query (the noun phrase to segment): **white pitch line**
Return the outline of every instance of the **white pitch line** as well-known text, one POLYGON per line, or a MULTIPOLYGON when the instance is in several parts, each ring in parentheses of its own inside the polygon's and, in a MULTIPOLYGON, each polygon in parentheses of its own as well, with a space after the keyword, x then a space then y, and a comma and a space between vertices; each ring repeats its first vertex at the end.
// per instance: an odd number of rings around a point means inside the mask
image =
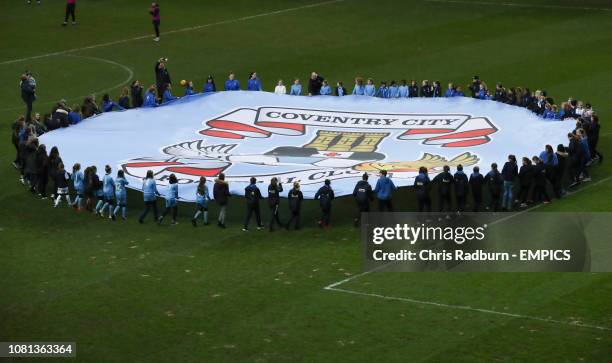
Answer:
MULTIPOLYGON (((73 97, 67 99, 67 101, 78 99, 81 99, 87 96, 92 94, 96 94, 105 93, 125 85, 131 81, 134 75, 134 73, 132 69, 125 65, 114 61, 103 58, 87 56, 73 55, 68 54, 64 56, 79 58, 88 59, 110 64, 117 66, 121 68, 127 72, 128 77, 120 83, 110 87, 104 89, 91 92, 86 95, 73 97)), ((23 109, 23 106, 19 107, 15 107, 0 109, 0 112, 7 111, 23 109)), ((44 105, 54 104, 58 101, 46 101, 48 102, 36 103, 34 104, 39 106, 44 105)))
POLYGON ((435 302, 383 295, 336 288, 325 288, 329 290, 341 292, 357 295, 380 298, 382 299, 412 303, 416 304, 434 306, 443 308, 463 310, 491 314, 514 318, 532 320, 569 326, 576 327, 595 329, 599 330, 612 331, 612 328, 608 327, 582 323, 577 321, 573 322, 564 321, 533 316, 511 313, 493 310, 477 308, 463 305, 454 305, 435 302))
MULTIPOLYGON (((371 270, 363 272, 333 283, 324 287, 323 290, 342 292, 352 294, 406 302, 427 305, 486 313, 524 319, 534 320, 564 325, 604 330, 612 330, 612 328, 581 323, 579 322, 570 322, 518 314, 502 312, 493 310, 476 308, 467 306, 446 304, 430 301, 424 301, 407 298, 389 296, 372 293, 368 293, 345 289, 337 288, 339 286, 368 274, 381 270, 394 263, 388 263, 371 270)), ((508 216, 490 223, 492 225, 512 218, 536 209, 541 207, 545 204, 539 204, 529 208, 512 214, 508 216)), ((612 179, 612 175, 574 191, 566 193, 566 197, 573 195, 579 192, 604 183, 612 179)))
POLYGON ((575 10, 596 11, 612 11, 612 8, 584 7, 567 6, 559 5, 548 5, 544 4, 538 5, 522 3, 516 3, 481 1, 455 0, 423 0, 427 2, 445 3, 458 4, 481 5, 501 6, 514 7, 534 8, 555 9, 575 10))
MULTIPOLYGON (((195 26, 167 31, 161 34, 165 36, 170 34, 174 34, 193 31, 215 26, 235 23, 243 21, 250 20, 262 17, 270 16, 311 8, 337 3, 345 1, 343 0, 330 0, 332 1, 327 1, 316 3, 290 8, 283 9, 270 12, 256 14, 233 19, 229 19, 211 23, 195 26)), ((0 65, 4 65, 53 56, 62 55, 87 50, 110 46, 120 44, 146 39, 152 39, 151 34, 102 43, 95 44, 79 48, 70 49, 33 56, 16 59, 8 60, 0 62, 0 65)))

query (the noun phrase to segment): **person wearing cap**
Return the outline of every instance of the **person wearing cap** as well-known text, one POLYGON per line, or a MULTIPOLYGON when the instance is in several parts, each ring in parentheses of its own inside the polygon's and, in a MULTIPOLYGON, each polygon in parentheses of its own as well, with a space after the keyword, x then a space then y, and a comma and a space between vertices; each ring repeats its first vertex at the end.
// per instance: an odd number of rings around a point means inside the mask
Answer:
POLYGON ((468 88, 470 91, 472 99, 473 98, 478 98, 478 94, 480 90, 480 86, 481 82, 480 79, 478 75, 475 75, 472 80, 472 82, 469 86, 468 84, 468 88))

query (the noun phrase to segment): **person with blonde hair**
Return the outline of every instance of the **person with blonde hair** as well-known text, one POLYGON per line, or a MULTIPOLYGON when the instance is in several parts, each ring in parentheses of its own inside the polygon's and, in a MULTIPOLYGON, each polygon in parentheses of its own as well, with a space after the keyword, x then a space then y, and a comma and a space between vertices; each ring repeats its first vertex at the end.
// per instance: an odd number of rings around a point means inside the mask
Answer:
POLYGON ((281 94, 283 95, 287 93, 286 87, 284 84, 282 79, 279 79, 275 88, 274 93, 277 94, 281 94))

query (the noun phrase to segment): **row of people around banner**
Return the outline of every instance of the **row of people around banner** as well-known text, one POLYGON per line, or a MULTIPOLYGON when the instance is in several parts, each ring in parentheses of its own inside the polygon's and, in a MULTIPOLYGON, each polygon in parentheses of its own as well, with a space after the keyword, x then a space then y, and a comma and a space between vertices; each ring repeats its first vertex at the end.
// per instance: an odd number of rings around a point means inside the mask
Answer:
MULTIPOLYGON (((94 95, 87 96, 81 105, 75 103, 71 108, 63 98, 47 114, 31 114, 36 86, 36 81, 30 73, 22 75, 22 97, 26 103, 26 120, 35 124, 40 133, 76 124, 87 118, 100 113, 142 107, 153 107, 176 100, 169 73, 165 65, 166 58, 161 58, 156 64, 156 84, 144 90, 139 80, 134 80, 129 87, 124 87, 116 102, 108 93, 102 96, 102 101, 99 106, 94 95)), ((294 79, 291 85, 285 85, 284 80, 278 80, 274 92, 278 94, 301 95, 343 96, 348 94, 384 98, 445 97, 466 97, 460 86, 450 82, 445 90, 439 81, 422 80, 419 84, 415 79, 409 82, 405 80, 387 82, 382 80, 377 87, 373 79, 357 77, 351 92, 346 89, 342 81, 337 81, 333 87, 327 80, 316 72, 312 72, 308 80, 307 90, 303 90, 299 79, 294 79)), ((489 89, 485 82, 476 75, 467 86, 469 97, 505 103, 526 108, 547 120, 562 120, 568 118, 581 118, 589 121, 595 112, 591 104, 570 97, 559 105, 545 90, 536 90, 532 92, 529 88, 517 87, 506 88, 501 83, 497 83, 494 90, 489 89)), ((263 91, 262 83, 257 73, 253 72, 248 75, 246 91, 263 91)), ((232 71, 224 83, 223 90, 228 91, 242 90, 240 82, 232 71)), ((218 90, 213 76, 208 76, 202 88, 202 93, 212 93, 218 90)), ((189 96, 196 93, 193 81, 181 80, 180 84, 183 89, 183 96, 189 96)))
MULTIPOLYGON (((558 145, 555 151, 550 144, 537 156, 522 158, 520 168, 516 156, 510 155, 501 169, 494 163, 486 174, 481 174, 479 167, 475 166, 469 177, 458 164, 453 175, 448 165, 431 180, 427 168, 421 167, 413 185, 417 199, 419 212, 432 212, 430 192, 433 186, 437 186, 438 211, 443 213, 471 211, 483 211, 483 195, 488 194, 489 203, 484 209, 493 212, 523 208, 533 203, 548 203, 551 199, 547 190, 552 189, 554 196, 559 199, 566 193, 566 189, 590 180, 588 169, 595 162, 603 162, 603 156, 597 149, 599 130, 599 119, 595 115, 591 122, 579 121, 574 131, 568 134, 568 145, 558 145), (471 209, 467 207, 470 194, 472 198, 471 209)), ((31 134, 27 141, 19 143, 14 164, 21 172, 21 181, 33 192, 46 200, 47 183, 52 180, 53 204, 56 208, 63 200, 79 211, 85 210, 116 220, 119 216, 126 220, 127 202, 126 186, 129 184, 122 169, 113 176, 111 166, 106 166, 103 176, 99 176, 95 165, 82 169, 80 164, 74 164, 71 171, 66 170, 57 147, 53 147, 47 156, 46 147, 31 134), (71 198, 71 189, 75 195, 71 198)), ((357 205, 355 223, 359 224, 359 214, 370 210, 370 202, 377 200, 379 211, 393 211, 393 194, 396 189, 391 176, 383 169, 374 188, 368 183, 369 175, 364 173, 361 180, 355 185, 353 196, 357 205)), ((165 210, 160 214, 157 208, 157 198, 159 194, 153 172, 149 170, 142 186, 145 207, 138 221, 142 223, 148 214, 152 211, 156 222, 161 224, 167 215, 171 215, 172 223, 176 225, 179 195, 179 184, 175 175, 169 176, 169 187, 165 197, 165 210)), ((201 178, 195 197, 197 207, 191 222, 196 226, 200 219, 208 225, 208 202, 214 200, 219 208, 217 224, 224 229, 228 202, 230 198, 229 185, 221 173, 214 182, 212 198, 206 178, 201 178)), ((268 227, 272 230, 276 227, 300 228, 300 211, 303 198, 299 183, 294 183, 287 194, 290 215, 289 222, 280 222, 280 196, 284 187, 273 177, 267 189, 271 218, 268 227)), ((262 196, 256 178, 252 178, 244 193, 247 209, 243 229, 248 230, 251 218, 255 217, 257 228, 263 228, 259 203, 262 196)), ((330 179, 326 181, 314 196, 320 203, 321 210, 320 227, 330 227, 331 209, 335 195, 330 179)))

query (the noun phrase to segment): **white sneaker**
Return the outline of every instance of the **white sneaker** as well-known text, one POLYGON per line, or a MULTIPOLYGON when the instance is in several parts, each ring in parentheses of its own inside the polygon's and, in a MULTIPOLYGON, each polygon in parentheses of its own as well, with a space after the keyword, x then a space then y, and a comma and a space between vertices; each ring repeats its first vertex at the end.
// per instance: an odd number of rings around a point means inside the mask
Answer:
POLYGON ((591 181, 591 178, 590 177, 586 177, 582 179, 583 182, 587 182, 591 181))
POLYGON ((160 38, 159 37, 155 37, 153 40, 153 41, 158 42, 159 42, 160 38))

